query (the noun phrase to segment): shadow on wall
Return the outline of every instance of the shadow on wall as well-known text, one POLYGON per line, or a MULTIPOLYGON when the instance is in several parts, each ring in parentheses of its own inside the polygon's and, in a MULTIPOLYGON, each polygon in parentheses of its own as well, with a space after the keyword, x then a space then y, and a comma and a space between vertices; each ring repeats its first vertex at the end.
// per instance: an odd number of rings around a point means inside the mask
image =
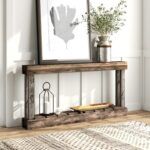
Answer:
MULTIPOLYGON (((23 75, 21 75, 21 68, 19 69, 16 65, 16 70, 15 72, 11 72, 8 74, 7 75, 7 94, 6 113, 6 124, 8 127, 11 126, 15 126, 20 124, 21 122, 20 117, 21 119, 24 114, 23 112, 24 102, 24 88, 22 87, 23 83, 23 75)), ((14 65, 14 67, 13 70, 15 67, 14 65)))
POLYGON ((7 93, 6 100, 6 125, 7 127, 14 126, 20 126, 22 117, 24 116, 24 76, 22 73, 22 65, 29 64, 33 64, 34 60, 35 62, 35 57, 37 53, 37 49, 36 20, 36 5, 35 1, 28 0, 26 1, 20 1, 14 2, 12 2, 17 4, 15 5, 11 5, 11 10, 7 10, 8 12, 8 16, 12 16, 11 14, 13 11, 13 17, 8 24, 8 28, 7 47, 7 76, 6 95, 7 93))
MULTIPOLYGON (((20 60, 20 61, 27 60, 36 59, 35 55, 37 52, 37 31, 36 12, 36 5, 35 1, 30 1, 28 0, 23 2, 21 1, 17 1, 15 6, 13 1, 10 11, 9 9, 8 12, 8 16, 7 14, 8 19, 11 15, 12 17, 10 20, 9 19, 7 30, 8 30, 7 39, 7 44, 8 48, 7 51, 8 59, 7 57, 8 62, 13 61, 10 63, 12 63, 17 60, 17 61, 20 60), (12 15, 13 12, 13 16, 12 15), (30 53, 30 57, 29 55, 30 53)), ((10 3, 11 5, 11 2, 9 2, 10 3)))

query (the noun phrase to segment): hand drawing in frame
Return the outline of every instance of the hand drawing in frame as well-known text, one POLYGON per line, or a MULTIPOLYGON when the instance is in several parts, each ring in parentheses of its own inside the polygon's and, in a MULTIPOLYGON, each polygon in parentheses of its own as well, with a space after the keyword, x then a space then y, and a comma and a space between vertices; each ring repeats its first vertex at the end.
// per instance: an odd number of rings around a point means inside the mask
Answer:
POLYGON ((89 28, 87 22, 80 23, 78 24, 74 24, 74 22, 77 22, 82 20, 82 15, 86 13, 85 12, 89 11, 89 1, 87 0, 73 0, 75 1, 69 0, 37 0, 37 11, 38 29, 38 33, 39 55, 39 62, 40 64, 61 63, 71 63, 90 62, 91 60, 91 51, 90 40, 91 42, 89 28))

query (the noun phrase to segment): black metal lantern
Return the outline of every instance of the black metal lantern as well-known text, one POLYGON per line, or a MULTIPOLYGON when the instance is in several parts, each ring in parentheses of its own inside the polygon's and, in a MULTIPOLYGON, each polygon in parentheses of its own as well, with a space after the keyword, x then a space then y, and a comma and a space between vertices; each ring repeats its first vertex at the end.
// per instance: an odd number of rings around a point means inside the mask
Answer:
POLYGON ((39 114, 48 115, 51 113, 50 109, 52 105, 52 113, 54 113, 54 94, 51 92, 50 87, 51 89, 51 84, 48 82, 44 82, 43 85, 43 90, 39 95, 39 114), (41 112, 41 103, 42 101, 43 108, 43 112, 41 112))

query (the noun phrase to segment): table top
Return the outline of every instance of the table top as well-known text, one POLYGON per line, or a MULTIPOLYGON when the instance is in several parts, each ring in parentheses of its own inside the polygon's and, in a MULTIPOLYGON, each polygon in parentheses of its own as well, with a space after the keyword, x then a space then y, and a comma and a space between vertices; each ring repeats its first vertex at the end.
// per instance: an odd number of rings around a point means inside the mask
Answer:
POLYGON ((64 64, 57 64, 41 65, 23 65, 22 68, 22 73, 25 74, 36 74, 53 73, 70 72, 79 72, 90 71, 94 71, 111 70, 123 70, 127 69, 127 62, 125 61, 111 61, 113 62, 101 63, 96 63, 98 62, 90 63, 80 63, 64 64))

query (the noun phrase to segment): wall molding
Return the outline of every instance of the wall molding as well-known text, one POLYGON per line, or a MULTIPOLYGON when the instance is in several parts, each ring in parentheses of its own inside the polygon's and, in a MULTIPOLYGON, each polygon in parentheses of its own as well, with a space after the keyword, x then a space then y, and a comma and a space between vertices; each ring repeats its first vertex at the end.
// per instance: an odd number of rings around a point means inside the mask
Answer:
POLYGON ((149 58, 150 56, 150 49, 148 50, 144 50, 143 48, 143 58, 149 58))
POLYGON ((146 61, 150 59, 150 49, 143 49, 143 102, 142 106, 143 110, 145 110, 150 111, 150 105, 146 105, 147 100, 146 97, 147 97, 145 92, 146 86, 145 88, 146 84, 146 80, 148 79, 145 78, 146 72, 146 68, 145 67, 147 66, 147 62, 146 61))
POLYGON ((0 120, 0 127, 5 127, 5 125, 4 120, 0 120))
POLYGON ((0 105, 3 105, 3 112, 1 112, 3 116, 3 119, 0 120, 0 126, 5 126, 6 124, 6 64, 7 66, 6 57, 6 46, 7 48, 6 43, 7 45, 6 40, 7 42, 6 33, 6 19, 7 21, 6 15, 7 9, 6 11, 7 0, 2 0, 3 4, 2 6, 3 8, 3 39, 2 37, 3 41, 2 39, 3 45, 3 57, 2 55, 3 59, 3 74, 2 79, 3 77, 3 83, 1 83, 3 87, 3 94, 2 96, 3 104, 0 105))
POLYGON ((148 111, 150 111, 150 105, 145 105, 145 104, 141 107, 143 107, 143 110, 148 111))

